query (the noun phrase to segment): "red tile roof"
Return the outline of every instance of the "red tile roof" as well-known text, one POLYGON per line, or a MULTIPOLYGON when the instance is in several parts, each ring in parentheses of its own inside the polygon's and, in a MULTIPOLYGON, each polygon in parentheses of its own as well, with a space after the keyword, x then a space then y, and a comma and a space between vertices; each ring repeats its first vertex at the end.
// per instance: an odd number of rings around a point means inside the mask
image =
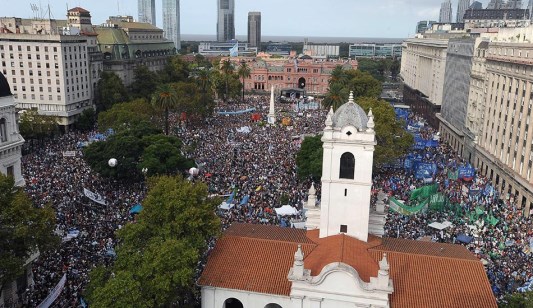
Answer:
POLYGON ((68 12, 76 12, 85 13, 89 13, 89 11, 84 9, 80 7, 75 7, 73 8, 68 10, 68 12))
POLYGON ((234 224, 221 237, 209 257, 208 262, 199 281, 200 285, 288 296, 292 285, 287 279, 287 274, 292 266, 297 245, 301 243, 304 254, 305 269, 310 269, 313 276, 317 275, 325 265, 335 262, 343 262, 355 268, 363 281, 369 282, 369 278, 377 276, 378 264, 382 257, 383 253, 387 253, 394 290, 391 296, 391 307, 497 307, 496 302, 482 264, 462 246, 396 239, 383 239, 370 235, 366 243, 345 235, 338 235, 320 239, 317 230, 308 231, 268 226, 245 224, 234 224))

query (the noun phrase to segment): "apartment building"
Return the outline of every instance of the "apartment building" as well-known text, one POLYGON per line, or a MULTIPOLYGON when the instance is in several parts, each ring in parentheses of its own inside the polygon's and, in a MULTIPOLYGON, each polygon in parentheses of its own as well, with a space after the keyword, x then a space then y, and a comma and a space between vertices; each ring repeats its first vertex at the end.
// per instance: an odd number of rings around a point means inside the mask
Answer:
POLYGON ((449 40, 448 47, 444 81, 443 98, 441 112, 437 114, 440 124, 440 130, 443 136, 443 140, 449 143, 459 155, 463 155, 466 124, 465 126, 470 86, 470 81, 475 43, 475 39, 471 38, 455 38, 449 40))
POLYGON ((36 108, 40 114, 56 117, 59 124, 66 127, 74 122, 78 116, 83 110, 93 107, 93 92, 100 73, 103 68, 97 47, 95 34, 90 31, 90 13, 82 8, 74 8, 68 11, 68 21, 48 20, 28 20, 17 18, 0 18, 0 69, 10 85, 18 109, 27 109, 36 108))
POLYGON ((57 117, 59 124, 65 126, 72 124, 80 113, 85 109, 92 107, 92 86, 91 81, 96 78, 91 75, 92 71, 89 63, 90 41, 89 37, 75 35, 51 34, 22 34, 0 33, 0 68, 10 84, 17 104, 17 108, 22 109, 36 108, 42 114, 57 117))
POLYGON ((533 167, 533 125, 531 125, 531 114, 533 107, 533 45, 517 43, 489 43, 486 61, 487 89, 482 127, 477 149, 478 155, 476 165, 483 174, 490 178, 495 186, 503 195, 515 199, 518 205, 524 208, 527 216, 533 203, 533 180, 531 176, 533 167))
POLYGON ((404 41, 402 48, 401 73, 404 83, 404 91, 403 95, 405 103, 410 106, 416 112, 424 116, 428 121, 431 126, 436 128, 440 125, 436 114, 440 112, 443 96, 444 76, 445 72, 448 41, 447 39, 427 39, 415 38, 404 41))

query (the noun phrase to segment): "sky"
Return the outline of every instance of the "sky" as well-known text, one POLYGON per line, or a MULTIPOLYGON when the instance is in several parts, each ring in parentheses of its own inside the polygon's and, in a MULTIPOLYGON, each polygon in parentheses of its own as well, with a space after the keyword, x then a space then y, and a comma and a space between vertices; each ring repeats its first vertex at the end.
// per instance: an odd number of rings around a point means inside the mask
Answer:
MULTIPOLYGON (((260 11, 262 15, 262 34, 269 36, 347 37, 366 37, 403 38, 413 36, 417 22, 421 20, 438 20, 440 3, 444 0, 280 0, 235 0, 235 26, 237 35, 247 35, 247 15, 249 11, 260 11)), ((56 19, 66 19, 66 9, 79 6, 91 11, 93 24, 101 24, 111 15, 131 15, 137 18, 137 0, 0 0, 0 16, 13 16, 25 18, 34 17, 30 4, 41 6, 46 11, 49 4, 52 17, 56 19)), ((216 34, 217 0, 181 0, 181 34, 216 34)), ((161 0, 156 0, 157 24, 162 27, 161 0)), ((452 0, 454 17, 458 0, 452 0)), ((482 0, 485 7, 489 0, 482 0)))

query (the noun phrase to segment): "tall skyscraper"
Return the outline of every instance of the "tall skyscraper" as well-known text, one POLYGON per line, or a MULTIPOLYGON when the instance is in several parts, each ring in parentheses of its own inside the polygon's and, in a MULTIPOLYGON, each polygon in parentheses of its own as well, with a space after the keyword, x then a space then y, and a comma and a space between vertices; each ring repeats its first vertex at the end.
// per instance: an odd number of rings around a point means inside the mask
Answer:
POLYGON ((156 15, 155 0, 138 0, 138 21, 144 23, 149 23, 155 26, 156 26, 156 15))
POLYGON ((470 0, 459 0, 457 9, 456 20, 457 23, 462 23, 465 12, 469 7, 470 5, 470 0))
POLYGON ((501 9, 505 7, 505 3, 504 5, 503 0, 490 0, 490 1, 487 6, 487 9, 501 9))
POLYGON ((248 15, 248 42, 250 47, 256 47, 260 48, 261 42, 261 12, 249 12, 248 15))
POLYGON ((234 19, 235 7, 234 0, 218 0, 218 8, 217 31, 217 40, 220 42, 224 42, 235 39, 235 28, 234 19))
POLYGON ((483 9, 482 4, 482 3, 478 1, 474 1, 470 6, 469 9, 476 10, 478 10, 483 9))
POLYGON ((522 7, 522 1, 520 0, 508 0, 507 3, 506 8, 509 9, 521 9, 522 7))
POLYGON ((441 5, 439 20, 440 23, 451 23, 452 21, 452 7, 451 0, 445 0, 441 5))
POLYGON ((162 8, 163 12, 163 29, 165 38, 174 42, 174 44, 177 50, 181 49, 180 23, 180 0, 163 0, 163 4, 162 8))

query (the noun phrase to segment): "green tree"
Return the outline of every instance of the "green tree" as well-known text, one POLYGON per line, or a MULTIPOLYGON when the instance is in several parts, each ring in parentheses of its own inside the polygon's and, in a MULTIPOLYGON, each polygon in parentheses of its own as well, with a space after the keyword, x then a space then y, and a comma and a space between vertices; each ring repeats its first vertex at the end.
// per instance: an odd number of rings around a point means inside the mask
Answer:
POLYGON ((184 61, 181 55, 175 55, 169 59, 164 69, 159 72, 159 78, 161 83, 171 83, 175 82, 184 81, 188 79, 190 74, 189 65, 188 63, 184 61))
POLYGON ((75 124, 76 128, 82 131, 88 131, 94 128, 95 123, 96 119, 96 114, 94 109, 92 108, 88 108, 83 111, 77 119, 75 124))
POLYGON ((243 61, 239 67, 237 73, 237 74, 242 80, 242 103, 244 103, 244 99, 245 83, 245 79, 250 77, 251 75, 251 68, 243 61))
POLYGON ((344 86, 340 83, 331 83, 328 90, 322 102, 323 106, 328 109, 331 107, 335 110, 347 101, 348 95, 349 95, 347 87, 344 86))
POLYGON ((147 176, 160 175, 171 175, 176 174, 195 166, 194 161, 187 159, 180 154, 181 142, 178 138, 172 136, 155 135, 151 136, 143 137, 143 142, 146 146, 143 152, 138 169, 142 170, 146 168, 147 172, 146 173, 147 176))
POLYGON ((499 307, 506 308, 533 308, 533 291, 528 291, 523 293, 519 292, 514 292, 516 293, 506 295, 503 300, 499 303, 499 307))
POLYGON ((113 104, 128 101, 128 94, 126 88, 121 79, 117 75, 112 72, 107 72, 102 72, 100 80, 98 81, 95 95, 95 99, 98 111, 104 111, 112 107, 113 104))
POLYGON ((159 83, 159 77, 156 73, 151 71, 144 65, 140 65, 135 68, 133 81, 129 87, 130 93, 133 98, 140 98, 150 100, 152 95, 155 91, 159 83))
POLYGON ((330 87, 332 84, 336 84, 345 85, 348 81, 348 77, 345 71, 341 65, 337 65, 332 71, 331 73, 331 77, 329 81, 330 87))
POLYGON ((52 208, 48 206, 41 208, 34 207, 31 201, 21 188, 14 186, 14 178, 0 173, 0 282, 0 291, 8 283, 12 281, 22 274, 24 269, 24 264, 29 257, 34 253, 38 251, 42 253, 55 247, 59 244, 59 240, 53 233, 55 226, 55 214, 52 208))
MULTIPOLYGON (((100 130, 104 131, 110 128, 118 132, 130 129, 137 126, 141 123, 150 123, 151 120, 155 113, 154 107, 144 99, 138 99, 129 102, 114 104, 109 110, 99 113, 98 118, 98 126, 100 130)), ((148 125, 153 128, 152 124, 148 125)))
POLYGON ((59 131, 59 127, 56 118, 51 116, 47 116, 39 114, 36 108, 32 108, 23 112, 20 118, 19 127, 20 132, 23 137, 27 140, 35 139, 40 140, 44 138, 51 137, 59 131))
POLYGON ((399 73, 401 68, 401 64, 399 60, 398 59, 394 59, 390 67, 391 76, 393 79, 397 79, 396 78, 399 73))
POLYGON ((106 141, 99 141, 91 143, 88 147, 84 148, 84 158, 91 168, 91 169, 105 177, 112 177, 124 179, 137 179, 142 175, 138 171, 138 166, 139 160, 143 152, 143 146, 138 138, 134 136, 125 134, 117 134, 109 137, 106 141), (117 159, 118 164, 114 167, 109 167, 108 162, 111 158, 117 159))
POLYGON ((414 141, 413 136, 406 131, 403 122, 396 119, 394 108, 386 101, 374 98, 362 97, 357 99, 357 103, 368 113, 371 107, 374 115, 376 138, 377 143, 374 154, 374 166, 380 166, 385 163, 390 162, 408 153, 414 141))
POLYGON ((322 175, 322 164, 323 150, 322 146, 321 135, 310 137, 306 137, 303 141, 300 150, 297 154, 296 158, 297 170, 298 178, 303 179, 309 177, 316 179, 320 179, 322 175))
POLYGON ((349 80, 346 86, 352 92, 353 90, 354 98, 363 97, 368 97, 377 98, 381 95, 382 89, 382 85, 380 81, 374 78, 368 73, 358 70, 347 70, 346 72, 349 80))
POLYGON ((86 295, 91 307, 153 307, 186 306, 186 302, 190 303, 196 292, 194 280, 200 257, 205 251, 209 239, 217 235, 220 229, 220 222, 214 211, 221 200, 208 198, 207 186, 202 183, 195 184, 178 177, 165 176, 149 179, 149 192, 143 202, 144 209, 137 218, 136 223, 128 224, 116 233, 121 244, 117 247, 117 260, 111 269, 97 268, 90 275, 96 279, 90 281, 86 295))
POLYGON ((384 81, 383 75, 383 71, 382 66, 378 60, 376 60, 368 58, 359 58, 357 59, 358 63, 358 69, 359 71, 369 73, 373 77, 378 80, 380 81, 384 81))
POLYGON ((171 110, 177 107, 178 101, 178 97, 176 92, 174 88, 169 84, 163 84, 158 87, 152 98, 152 103, 154 107, 160 110, 164 111, 165 133, 167 136, 169 133, 169 114, 171 110))
POLYGON ((234 75, 234 68, 232 62, 229 60, 231 59, 227 59, 222 61, 220 66, 220 70, 222 73, 222 77, 224 81, 225 87, 225 94, 223 97, 224 102, 226 102, 229 97, 230 90, 229 85, 230 81, 234 75))
POLYGON ((213 87, 218 97, 223 99, 225 101, 232 98, 238 98, 241 94, 241 82, 236 74, 225 75, 219 71, 213 71, 212 76, 213 87))

